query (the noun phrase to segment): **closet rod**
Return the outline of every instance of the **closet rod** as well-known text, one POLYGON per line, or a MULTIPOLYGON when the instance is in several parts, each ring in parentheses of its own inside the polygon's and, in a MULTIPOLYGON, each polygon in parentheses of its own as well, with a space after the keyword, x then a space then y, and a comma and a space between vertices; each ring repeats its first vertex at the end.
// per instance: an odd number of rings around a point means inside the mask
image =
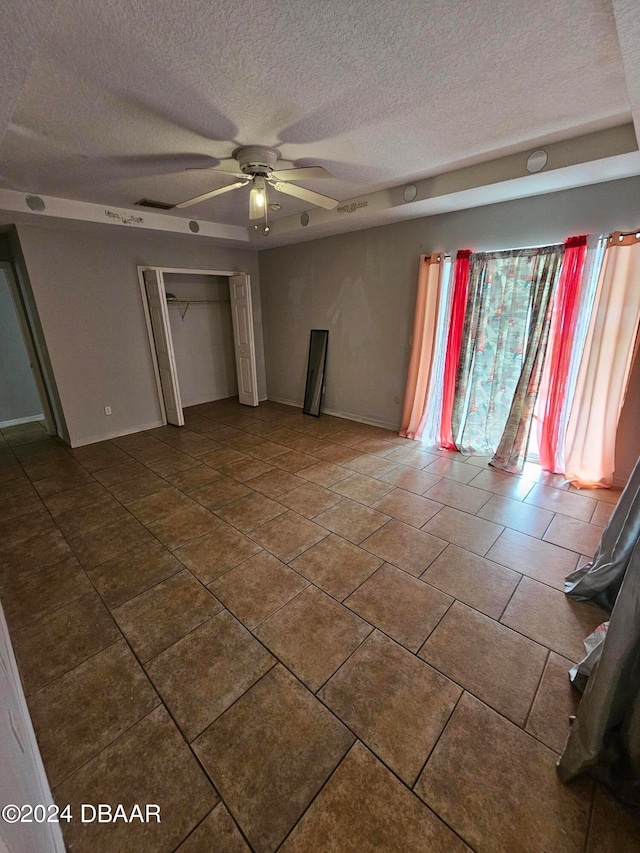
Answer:
POLYGON ((181 318, 183 321, 191 304, 230 304, 230 299, 223 299, 217 300, 213 299, 205 300, 183 300, 172 298, 167 298, 167 304, 171 304, 186 305, 184 311, 180 310, 181 318))

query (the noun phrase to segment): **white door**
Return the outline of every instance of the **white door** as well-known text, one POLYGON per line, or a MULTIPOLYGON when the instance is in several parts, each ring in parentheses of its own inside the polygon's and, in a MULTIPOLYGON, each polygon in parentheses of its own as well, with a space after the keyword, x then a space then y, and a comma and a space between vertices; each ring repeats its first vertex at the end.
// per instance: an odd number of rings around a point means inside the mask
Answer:
POLYGON ((180 426, 184 425, 184 419, 180 395, 176 365, 167 306, 163 275, 160 270, 145 270, 144 277, 150 318, 154 339, 163 396, 168 423, 180 426))
POLYGON ((249 275, 244 274, 230 276, 230 292, 238 386, 239 403, 247 405, 258 406, 257 376, 250 283, 249 275))

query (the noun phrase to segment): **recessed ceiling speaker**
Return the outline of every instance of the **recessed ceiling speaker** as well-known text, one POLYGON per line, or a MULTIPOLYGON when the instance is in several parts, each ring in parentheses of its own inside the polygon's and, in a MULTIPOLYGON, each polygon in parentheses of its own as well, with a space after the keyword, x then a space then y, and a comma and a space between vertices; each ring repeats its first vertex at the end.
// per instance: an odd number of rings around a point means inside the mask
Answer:
POLYGON ((192 220, 190 221, 189 222, 189 229, 194 233, 198 233, 200 230, 199 222, 192 220))
POLYGON ((300 222, 303 227, 306 227, 309 223, 310 220, 308 212, 307 213, 306 211, 301 214, 300 218, 300 222))
POLYGON ((36 212, 41 212, 45 210, 45 204, 42 198, 38 196, 34 195, 28 195, 26 198, 26 203, 28 207, 32 210, 36 212))
POLYGON ((531 153, 527 159, 526 164, 527 170, 531 173, 536 173, 542 170, 547 165, 548 157, 547 152, 541 149, 531 153))
POLYGON ((412 184, 405 186, 403 193, 403 197, 406 202, 410 202, 414 200, 417 196, 418 191, 416 185, 412 184))

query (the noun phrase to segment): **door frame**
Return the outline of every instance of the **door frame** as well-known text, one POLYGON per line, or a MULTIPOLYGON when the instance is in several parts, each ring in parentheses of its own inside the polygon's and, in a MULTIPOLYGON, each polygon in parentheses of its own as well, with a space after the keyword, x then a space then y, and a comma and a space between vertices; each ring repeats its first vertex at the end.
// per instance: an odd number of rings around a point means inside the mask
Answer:
POLYGON ((53 406, 50 399, 44 375, 38 355, 34 333, 24 306, 21 290, 11 262, 0 260, 0 269, 5 274, 21 334, 29 361, 40 403, 47 433, 52 436, 59 435, 53 406))
MULTIPOLYGON (((162 387, 156 349, 151 320, 144 277, 145 271, 154 270, 159 271, 162 275, 169 274, 198 275, 221 276, 229 279, 229 287, 231 293, 231 279, 235 276, 244 275, 250 283, 250 274, 242 270, 223 270, 192 268, 180 268, 145 265, 137 265, 137 271, 141 296, 153 366, 156 385, 163 423, 168 424, 166 409, 162 387)), ((234 340, 234 357, 236 357, 236 333, 235 325, 233 330, 234 340)), ((255 333, 253 312, 251 317, 252 329, 252 334, 255 341, 255 333)), ((257 389, 257 365, 254 365, 256 387, 257 389)), ((255 342, 253 347, 255 355, 255 342)), ((169 335, 171 331, 169 326, 169 335)))

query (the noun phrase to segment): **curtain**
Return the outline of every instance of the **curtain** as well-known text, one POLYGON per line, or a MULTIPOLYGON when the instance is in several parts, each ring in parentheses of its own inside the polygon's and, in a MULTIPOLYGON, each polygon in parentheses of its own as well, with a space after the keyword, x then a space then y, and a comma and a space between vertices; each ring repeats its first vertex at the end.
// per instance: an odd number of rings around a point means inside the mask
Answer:
POLYGON ((610 237, 597 289, 594 308, 586 342, 586 354, 579 371, 574 402, 567 432, 567 458, 565 475, 575 486, 590 488, 606 488, 612 485, 615 465, 615 444, 617 427, 635 351, 635 345, 640 317, 640 240, 635 234, 625 235, 617 232, 610 237))
POLYGON ((456 389, 456 380, 460 355, 467 297, 471 250, 459 250, 456 257, 450 325, 448 339, 448 346, 444 370, 442 398, 442 409, 440 439, 440 445, 445 449, 456 450, 452 432, 452 413, 456 389))
POLYGON ((452 262, 450 258, 444 257, 442 261, 442 270, 440 280, 440 296, 436 326, 434 350, 427 394, 427 401, 422 420, 418 428, 417 434, 422 441, 434 446, 439 445, 442 411, 443 381, 445 364, 448 348, 449 324, 451 313, 453 291, 451 279, 452 262))
POLYGON ((556 463, 562 405, 568 378, 571 355, 575 334, 581 285, 587 250, 587 236, 571 237, 565 241, 565 250, 552 317, 549 335, 550 347, 543 372, 538 409, 538 443, 540 463, 543 470, 557 472, 556 463))
POLYGON ((566 782, 590 769, 627 803, 635 806, 640 817, 640 621, 637 616, 640 611, 640 459, 604 531, 593 562, 569 575, 565 588, 568 595, 579 600, 591 599, 612 613, 596 667, 592 670, 563 754, 558 765, 559 776, 566 782))
POLYGON ((420 256, 417 295, 412 340, 400 436, 419 440, 421 436, 420 426, 424 415, 436 336, 436 326, 438 314, 440 282, 442 267, 442 256, 438 254, 420 256))
POLYGON ((509 430, 496 463, 502 468, 516 452, 517 457, 526 450, 532 414, 529 410, 535 401, 547 337, 550 301, 564 247, 557 246, 471 255, 468 294, 452 418, 452 428, 455 444, 464 453, 494 456, 507 425, 509 430))

